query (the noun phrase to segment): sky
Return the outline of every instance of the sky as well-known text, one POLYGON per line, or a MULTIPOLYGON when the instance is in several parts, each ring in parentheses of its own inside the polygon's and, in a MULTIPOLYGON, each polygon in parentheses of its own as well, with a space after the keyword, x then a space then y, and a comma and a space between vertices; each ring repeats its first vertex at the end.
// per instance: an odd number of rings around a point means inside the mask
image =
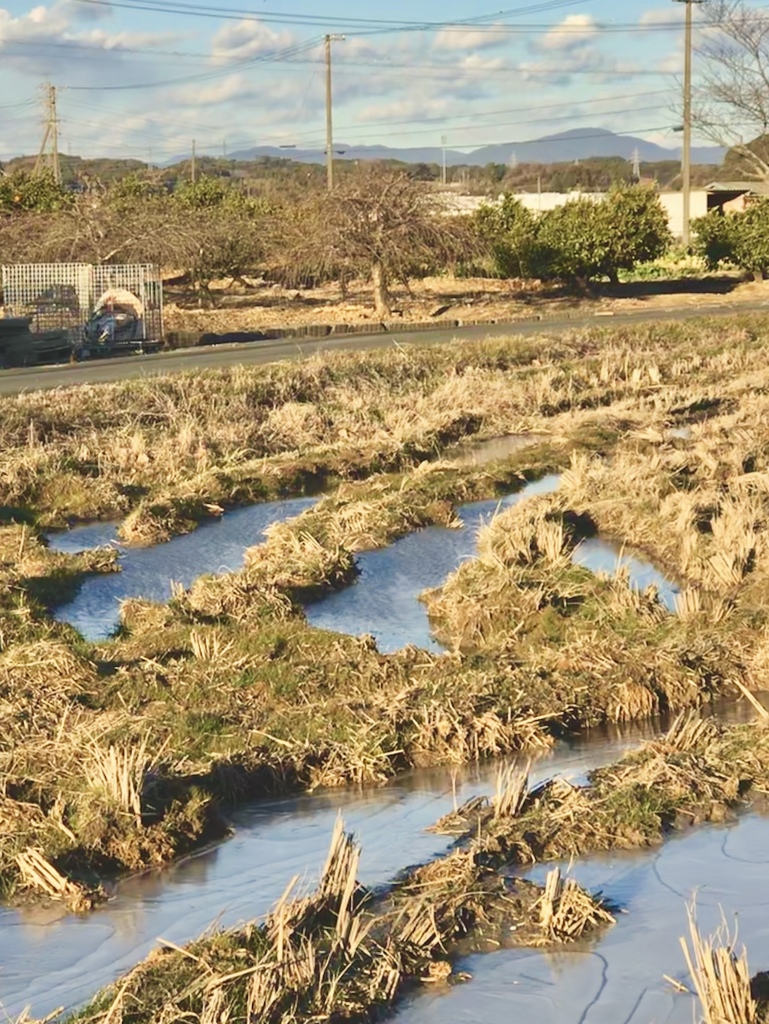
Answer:
POLYGON ((675 151, 683 51, 683 4, 665 0, 487 0, 416 0, 392 0, 380 6, 355 0, 253 0, 250 8, 241 0, 55 0, 35 6, 24 0, 0 0, 0 91, 0 158, 38 151, 43 131, 43 82, 56 85, 61 149, 84 156, 131 157, 158 164, 190 151, 193 138, 199 154, 224 155, 255 144, 322 149, 325 131, 323 34, 345 35, 333 42, 335 142, 340 145, 437 146, 467 150, 494 143, 519 142, 518 159, 525 160, 525 140, 573 128, 596 127, 643 136, 675 151))

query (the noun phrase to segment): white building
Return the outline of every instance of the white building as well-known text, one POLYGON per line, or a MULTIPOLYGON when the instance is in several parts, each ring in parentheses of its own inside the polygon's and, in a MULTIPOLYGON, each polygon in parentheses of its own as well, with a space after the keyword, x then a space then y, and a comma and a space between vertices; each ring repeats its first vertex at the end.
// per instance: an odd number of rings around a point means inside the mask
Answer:
MULTIPOLYGON (((522 193, 515 196, 525 207, 535 212, 544 212, 556 208, 576 199, 585 199, 601 203, 605 198, 607 193, 583 192, 574 191, 567 193, 522 193)), ((681 238, 683 234, 683 196, 681 192, 660 192, 659 196, 660 202, 668 217, 670 229, 675 238, 681 238)), ((708 189, 697 189, 691 191, 691 219, 693 220, 706 214, 708 210, 708 189)))
MULTIPOLYGON (((756 197, 769 196, 769 184, 745 182, 713 183, 705 188, 691 189, 690 208, 691 221, 704 216, 712 209, 720 209, 726 213, 737 212, 745 209, 747 204, 756 197)), ((555 192, 527 192, 517 193, 513 196, 525 207, 535 213, 544 213, 576 200, 582 199, 598 203, 606 198, 607 193, 585 192, 575 190, 567 193, 555 192)), ((658 193, 661 204, 667 215, 671 232, 677 240, 683 237, 683 194, 679 191, 664 191, 658 193)), ((440 199, 449 214, 472 214, 484 205, 495 202, 485 197, 443 193, 440 199)))

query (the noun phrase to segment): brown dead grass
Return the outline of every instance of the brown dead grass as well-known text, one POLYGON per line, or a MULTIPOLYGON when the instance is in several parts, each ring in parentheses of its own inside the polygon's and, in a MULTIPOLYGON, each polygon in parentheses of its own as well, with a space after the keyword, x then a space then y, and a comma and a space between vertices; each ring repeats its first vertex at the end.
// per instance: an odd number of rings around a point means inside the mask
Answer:
MULTIPOLYGON (((700 705, 717 695, 762 684, 769 590, 765 565, 767 451, 763 386, 769 379, 762 323, 747 322, 715 327, 669 325, 530 342, 498 342, 440 350, 312 360, 306 364, 157 380, 19 398, 0 411, 10 471, 3 479, 13 493, 19 467, 51 513, 54 492, 72 497, 85 480, 123 488, 121 502, 137 506, 129 531, 142 538, 175 532, 213 500, 231 503, 302 486, 313 467, 334 465, 346 480, 307 514, 275 527, 239 573, 202 581, 161 608, 137 600, 126 605, 120 638, 93 648, 45 614, 88 571, 112 568, 104 553, 74 560, 46 552, 32 526, 0 528, 0 750, 0 782, 9 822, 28 816, 29 829, 2 831, 0 875, 8 892, 20 881, 17 856, 32 846, 69 881, 162 862, 223 831, 216 804, 296 788, 378 782, 410 766, 459 763, 549 744, 554 732, 700 705), (480 538, 480 553, 427 600, 439 629, 455 650, 440 658, 415 649, 384 657, 368 642, 309 629, 301 613, 301 601, 354 579, 357 553, 430 523, 454 524, 456 503, 512 489, 528 475, 567 465, 561 493, 526 502, 497 517, 480 538), (588 522, 643 550, 687 585, 677 615, 667 614, 650 594, 634 594, 624 578, 600 579, 571 565, 571 553, 588 522), (425 460, 461 437, 544 427, 551 440, 490 467, 462 467, 425 460), (677 438, 669 427, 692 423, 692 437, 677 438), (400 460, 398 473, 381 473, 383 460, 400 460)), ((530 798, 505 779, 499 794, 512 807, 530 798)), ((562 794, 563 813, 581 811, 584 793, 562 794)))
POLYGON ((503 818, 496 809, 497 801, 475 800, 438 822, 435 829, 455 836, 490 867, 575 858, 596 851, 640 848, 658 844, 670 833, 709 820, 721 821, 756 797, 763 797, 769 787, 769 733, 763 720, 747 726, 719 726, 711 720, 701 720, 690 713, 679 717, 666 735, 608 767, 592 772, 588 787, 576 787, 557 777, 529 791, 518 801, 513 814, 503 818))
POLYGON ((528 883, 506 883, 452 855, 424 867, 420 878, 435 881, 416 901, 402 899, 409 882, 375 898, 356 882, 360 851, 338 820, 322 875, 314 893, 297 895, 295 878, 265 921, 233 931, 209 934, 183 948, 161 941, 161 948, 69 1019, 107 1024, 116 1018, 136 1024, 155 1024, 188 1015, 204 1021, 226 1021, 243 1012, 264 1024, 287 1024, 292 1021, 379 1019, 411 987, 449 978, 459 936, 505 926, 517 945, 558 946, 613 923, 611 913, 574 883, 554 871, 545 890, 528 883))

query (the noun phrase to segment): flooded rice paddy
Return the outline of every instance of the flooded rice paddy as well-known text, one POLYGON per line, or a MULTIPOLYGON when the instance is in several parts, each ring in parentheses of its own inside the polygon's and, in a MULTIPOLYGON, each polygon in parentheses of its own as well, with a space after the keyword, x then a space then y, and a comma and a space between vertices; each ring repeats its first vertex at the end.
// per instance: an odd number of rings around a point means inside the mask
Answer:
MULTIPOLYGON (((463 561, 476 555, 478 529, 496 515, 531 496, 551 493, 558 488, 560 477, 552 473, 528 484, 520 490, 504 497, 467 504, 457 509, 462 526, 454 529, 438 526, 424 528, 402 538, 386 548, 364 552, 357 556, 359 575, 351 585, 307 606, 306 613, 310 625, 340 633, 373 636, 381 653, 392 653, 410 644, 439 653, 445 649, 433 636, 426 609, 418 597, 423 591, 439 586, 463 561)), ((314 498, 300 498, 245 507, 199 527, 196 531, 153 547, 127 547, 118 543, 115 524, 94 524, 50 535, 49 543, 57 551, 74 552, 106 545, 119 547, 121 572, 87 578, 74 600, 58 609, 55 617, 74 626, 89 640, 107 639, 118 627, 120 602, 130 596, 165 602, 170 597, 172 580, 187 587, 202 574, 235 571, 242 565, 245 550, 263 540, 265 529, 274 523, 296 516, 314 504, 314 498)), ((630 586, 641 591, 654 584, 662 604, 672 612, 680 588, 641 556, 601 537, 583 539, 574 552, 573 562, 597 573, 613 574, 626 569, 630 586)))
POLYGON ((436 652, 444 649, 432 636, 426 609, 418 597, 426 589, 439 586, 462 561, 475 555, 478 529, 498 512, 511 507, 530 496, 551 493, 557 489, 560 476, 548 475, 501 499, 495 499, 462 505, 456 510, 463 526, 457 529, 436 526, 428 527, 403 537, 387 548, 365 552, 357 557, 360 574, 352 585, 308 606, 305 611, 310 624, 320 628, 355 635, 369 634, 375 638, 379 650, 385 653, 397 651, 409 643, 436 652))
MULTIPOLYGON (((142 959, 161 937, 180 945, 215 923, 226 926, 265 914, 295 874, 313 880, 323 860, 334 821, 339 811, 362 844, 361 882, 381 886, 406 867, 445 853, 450 840, 424 830, 459 802, 493 789, 497 766, 412 773, 384 787, 261 802, 233 814, 234 838, 167 868, 117 883, 109 903, 82 918, 52 904, 0 910, 0 1010, 12 1018, 29 1006, 37 1017, 60 1007, 73 1008, 142 959)), ((682 1023, 692 1019, 692 998, 676 991, 662 976, 685 977, 678 937, 686 930, 685 904, 698 884, 701 923, 706 930, 717 923, 718 907, 740 912, 741 937, 761 955, 769 936, 768 900, 761 895, 769 856, 769 820, 752 813, 722 827, 705 827, 650 851, 592 857, 572 866, 572 874, 587 888, 600 891, 627 912, 597 943, 578 945, 556 954, 510 948, 467 955, 459 966, 474 976, 468 984, 436 987, 403 1005, 394 1018, 401 1024, 505 1022, 513 1008, 521 1019, 555 1024, 682 1023)), ((460 507, 461 530, 432 527, 413 533, 385 549, 359 555, 360 575, 354 584, 306 608, 310 624, 340 632, 373 634, 382 652, 412 644, 438 651, 419 593, 440 584, 465 559, 475 555, 477 529, 494 514, 532 495, 555 491, 560 478, 548 476, 505 498, 460 507)), ((118 624, 119 602, 130 595, 165 601, 173 579, 188 587, 201 573, 237 570, 248 547, 261 541, 266 526, 304 511, 314 499, 300 499, 245 508, 155 548, 120 548, 122 573, 88 579, 76 599, 58 614, 90 638, 107 637, 118 624)), ((659 730, 660 722, 583 736, 538 759, 532 770, 533 782, 557 774, 579 783, 589 770, 617 759, 623 752, 659 730)), ((597 536, 581 542, 573 561, 597 573, 626 569, 631 587, 656 586, 661 603, 672 611, 679 588, 641 557, 597 536)), ((116 542, 114 526, 99 524, 52 536, 52 547, 69 552, 116 542)), ((541 882, 543 869, 530 874, 541 882)))
POLYGON ((461 444, 445 453, 445 457, 451 459, 456 465, 474 467, 485 465, 491 462, 502 459, 522 450, 547 440, 549 435, 543 434, 514 434, 497 437, 482 441, 461 444))
MULTIPOLYGON (((316 627, 353 635, 369 634, 375 638, 379 650, 385 653, 396 651, 409 644, 438 652, 446 649, 433 637, 426 607, 418 600, 421 592, 440 585, 462 562, 476 554, 478 529, 496 514, 535 494, 546 494, 557 490, 560 476, 548 475, 505 498, 467 504, 457 509, 462 525, 460 529, 432 526, 408 535, 386 548, 362 553, 357 558, 360 574, 351 586, 331 594, 306 608, 307 620, 316 627)), ((580 543, 574 553, 573 562, 594 572, 613 575, 620 569, 627 570, 629 586, 642 591, 654 584, 664 607, 673 611, 679 588, 640 555, 623 549, 612 541, 594 536, 580 543)))
POLYGON ((651 564, 641 555, 628 549, 614 541, 597 536, 584 539, 576 548, 572 559, 574 564, 582 566, 595 573, 602 573, 611 576, 622 570, 627 571, 629 584, 633 589, 644 591, 652 586, 656 588, 660 603, 669 611, 675 611, 677 597, 680 593, 680 587, 651 564))
MULTIPOLYGON (((215 922, 227 926, 265 914, 295 875, 314 881, 322 865, 335 819, 339 812, 362 845, 360 880, 367 885, 382 885, 407 866, 428 860, 447 850, 451 839, 424 831, 458 802, 493 791, 498 763, 473 768, 414 772, 378 789, 337 791, 257 803, 233 814, 234 837, 168 868, 127 879, 117 885, 112 900, 84 918, 67 913, 66 908, 50 903, 18 909, 0 908, 0 1011, 13 1017, 30 1004, 35 1016, 41 1017, 59 1006, 74 1007, 147 955, 160 936, 178 944, 191 940, 215 922)), ((532 767, 532 780, 537 781, 559 774, 575 782, 584 781, 587 771, 610 762, 660 729, 660 724, 649 722, 630 727, 595 732, 558 745, 538 759, 532 767)))
MULTIPOLYGON (((467 956, 458 966, 472 975, 470 983, 425 993, 404 1006, 392 1019, 399 1024, 507 1024, 511 1017, 540 1024, 693 1024, 693 996, 676 990, 665 975, 690 987, 679 937, 687 934, 686 905, 697 890, 697 919, 706 935, 719 926, 722 908, 731 927, 738 916, 740 945, 746 943, 753 973, 767 966, 769 945, 769 819, 752 813, 724 826, 708 826, 669 841, 655 850, 596 856, 573 865, 571 873, 584 887, 602 893, 622 908, 616 923, 598 942, 577 944, 555 953, 513 948, 467 956)), ((529 875, 541 883, 547 871, 543 867, 529 875)))
POLYGON ((58 608, 55 617, 74 626, 86 639, 97 640, 109 637, 119 625, 120 602, 133 596, 156 601, 166 601, 170 598, 172 581, 188 587, 202 574, 236 571, 242 566, 245 551, 263 540, 265 531, 271 524, 297 516, 316 502, 315 498, 297 498, 282 501, 259 504, 236 510, 202 525, 192 533, 176 537, 166 543, 150 547, 128 547, 117 543, 117 524, 93 524, 49 535, 49 545, 55 550, 71 553, 106 545, 118 546, 121 572, 87 578, 73 601, 58 608))
MULTIPOLYGON (((0 909, 0 1011, 12 1018, 29 1006, 36 1017, 81 1004, 101 987, 130 969, 163 939, 182 945, 213 925, 228 926, 264 915, 295 875, 313 882, 324 859, 334 822, 339 812, 362 845, 360 880, 368 886, 384 885, 403 869, 444 853, 452 840, 425 830, 453 807, 475 795, 493 793, 499 762, 456 770, 443 769, 411 773, 381 788, 338 791, 260 802, 233 814, 234 837, 168 868, 129 878, 116 885, 110 901, 87 916, 75 916, 56 904, 0 909)), ((521 1019, 556 1024, 691 1021, 691 999, 674 993, 661 975, 685 976, 677 939, 685 928, 685 904, 698 884, 702 923, 709 927, 720 903, 728 913, 739 910, 741 935, 761 955, 769 935, 769 896, 764 894, 769 851, 769 820, 751 813, 724 827, 704 827, 651 851, 595 856, 571 866, 581 884, 600 891, 626 911, 597 944, 584 944, 556 954, 513 949, 467 956, 458 967, 474 975, 467 985, 437 988, 404 1005, 395 1018, 400 1024, 424 1024, 480 1021, 503 1024, 515 1008, 521 1019)), ((609 763, 662 729, 664 723, 650 722, 584 734, 559 745, 536 760, 530 772, 533 783, 558 775, 580 785, 592 769, 609 763)), ((726 720, 744 720, 750 713, 743 704, 720 710, 726 720)), ((529 872, 540 882, 545 868, 529 872)))

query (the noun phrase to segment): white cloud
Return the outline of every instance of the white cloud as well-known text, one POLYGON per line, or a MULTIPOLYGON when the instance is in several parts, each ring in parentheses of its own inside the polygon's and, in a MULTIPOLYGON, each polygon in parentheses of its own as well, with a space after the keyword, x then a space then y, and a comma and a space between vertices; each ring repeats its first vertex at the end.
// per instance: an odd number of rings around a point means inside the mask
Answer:
POLYGON ((0 47, 9 42, 26 42, 49 39, 54 40, 69 27, 69 19, 63 9, 54 5, 49 8, 42 6, 35 7, 26 14, 15 17, 7 10, 0 7, 0 47))
POLYGON ((444 96, 435 97, 409 96, 383 103, 374 103, 361 108, 355 116, 355 121, 361 122, 434 120, 456 113, 454 103, 444 96))
POLYGON ((185 38, 181 33, 161 33, 118 31, 109 33, 100 29, 94 29, 89 32, 70 37, 85 45, 91 45, 96 49, 111 51, 130 50, 146 50, 149 54, 153 48, 176 44, 185 38))
POLYGON ((567 16, 564 20, 547 32, 537 43, 534 48, 546 51, 560 51, 567 52, 578 48, 593 40, 597 35, 600 27, 591 14, 576 14, 567 16))
POLYGON ((442 29, 436 34, 433 45, 436 50, 451 51, 462 51, 487 49, 507 45, 509 41, 509 35, 499 29, 505 27, 492 25, 489 30, 474 29, 474 30, 457 27, 447 27, 442 29))
POLYGON ((291 31, 275 32, 267 25, 258 21, 245 20, 235 23, 227 24, 216 33, 212 40, 212 56, 215 62, 220 63, 232 60, 238 60, 271 55, 295 44, 297 39, 291 31))

